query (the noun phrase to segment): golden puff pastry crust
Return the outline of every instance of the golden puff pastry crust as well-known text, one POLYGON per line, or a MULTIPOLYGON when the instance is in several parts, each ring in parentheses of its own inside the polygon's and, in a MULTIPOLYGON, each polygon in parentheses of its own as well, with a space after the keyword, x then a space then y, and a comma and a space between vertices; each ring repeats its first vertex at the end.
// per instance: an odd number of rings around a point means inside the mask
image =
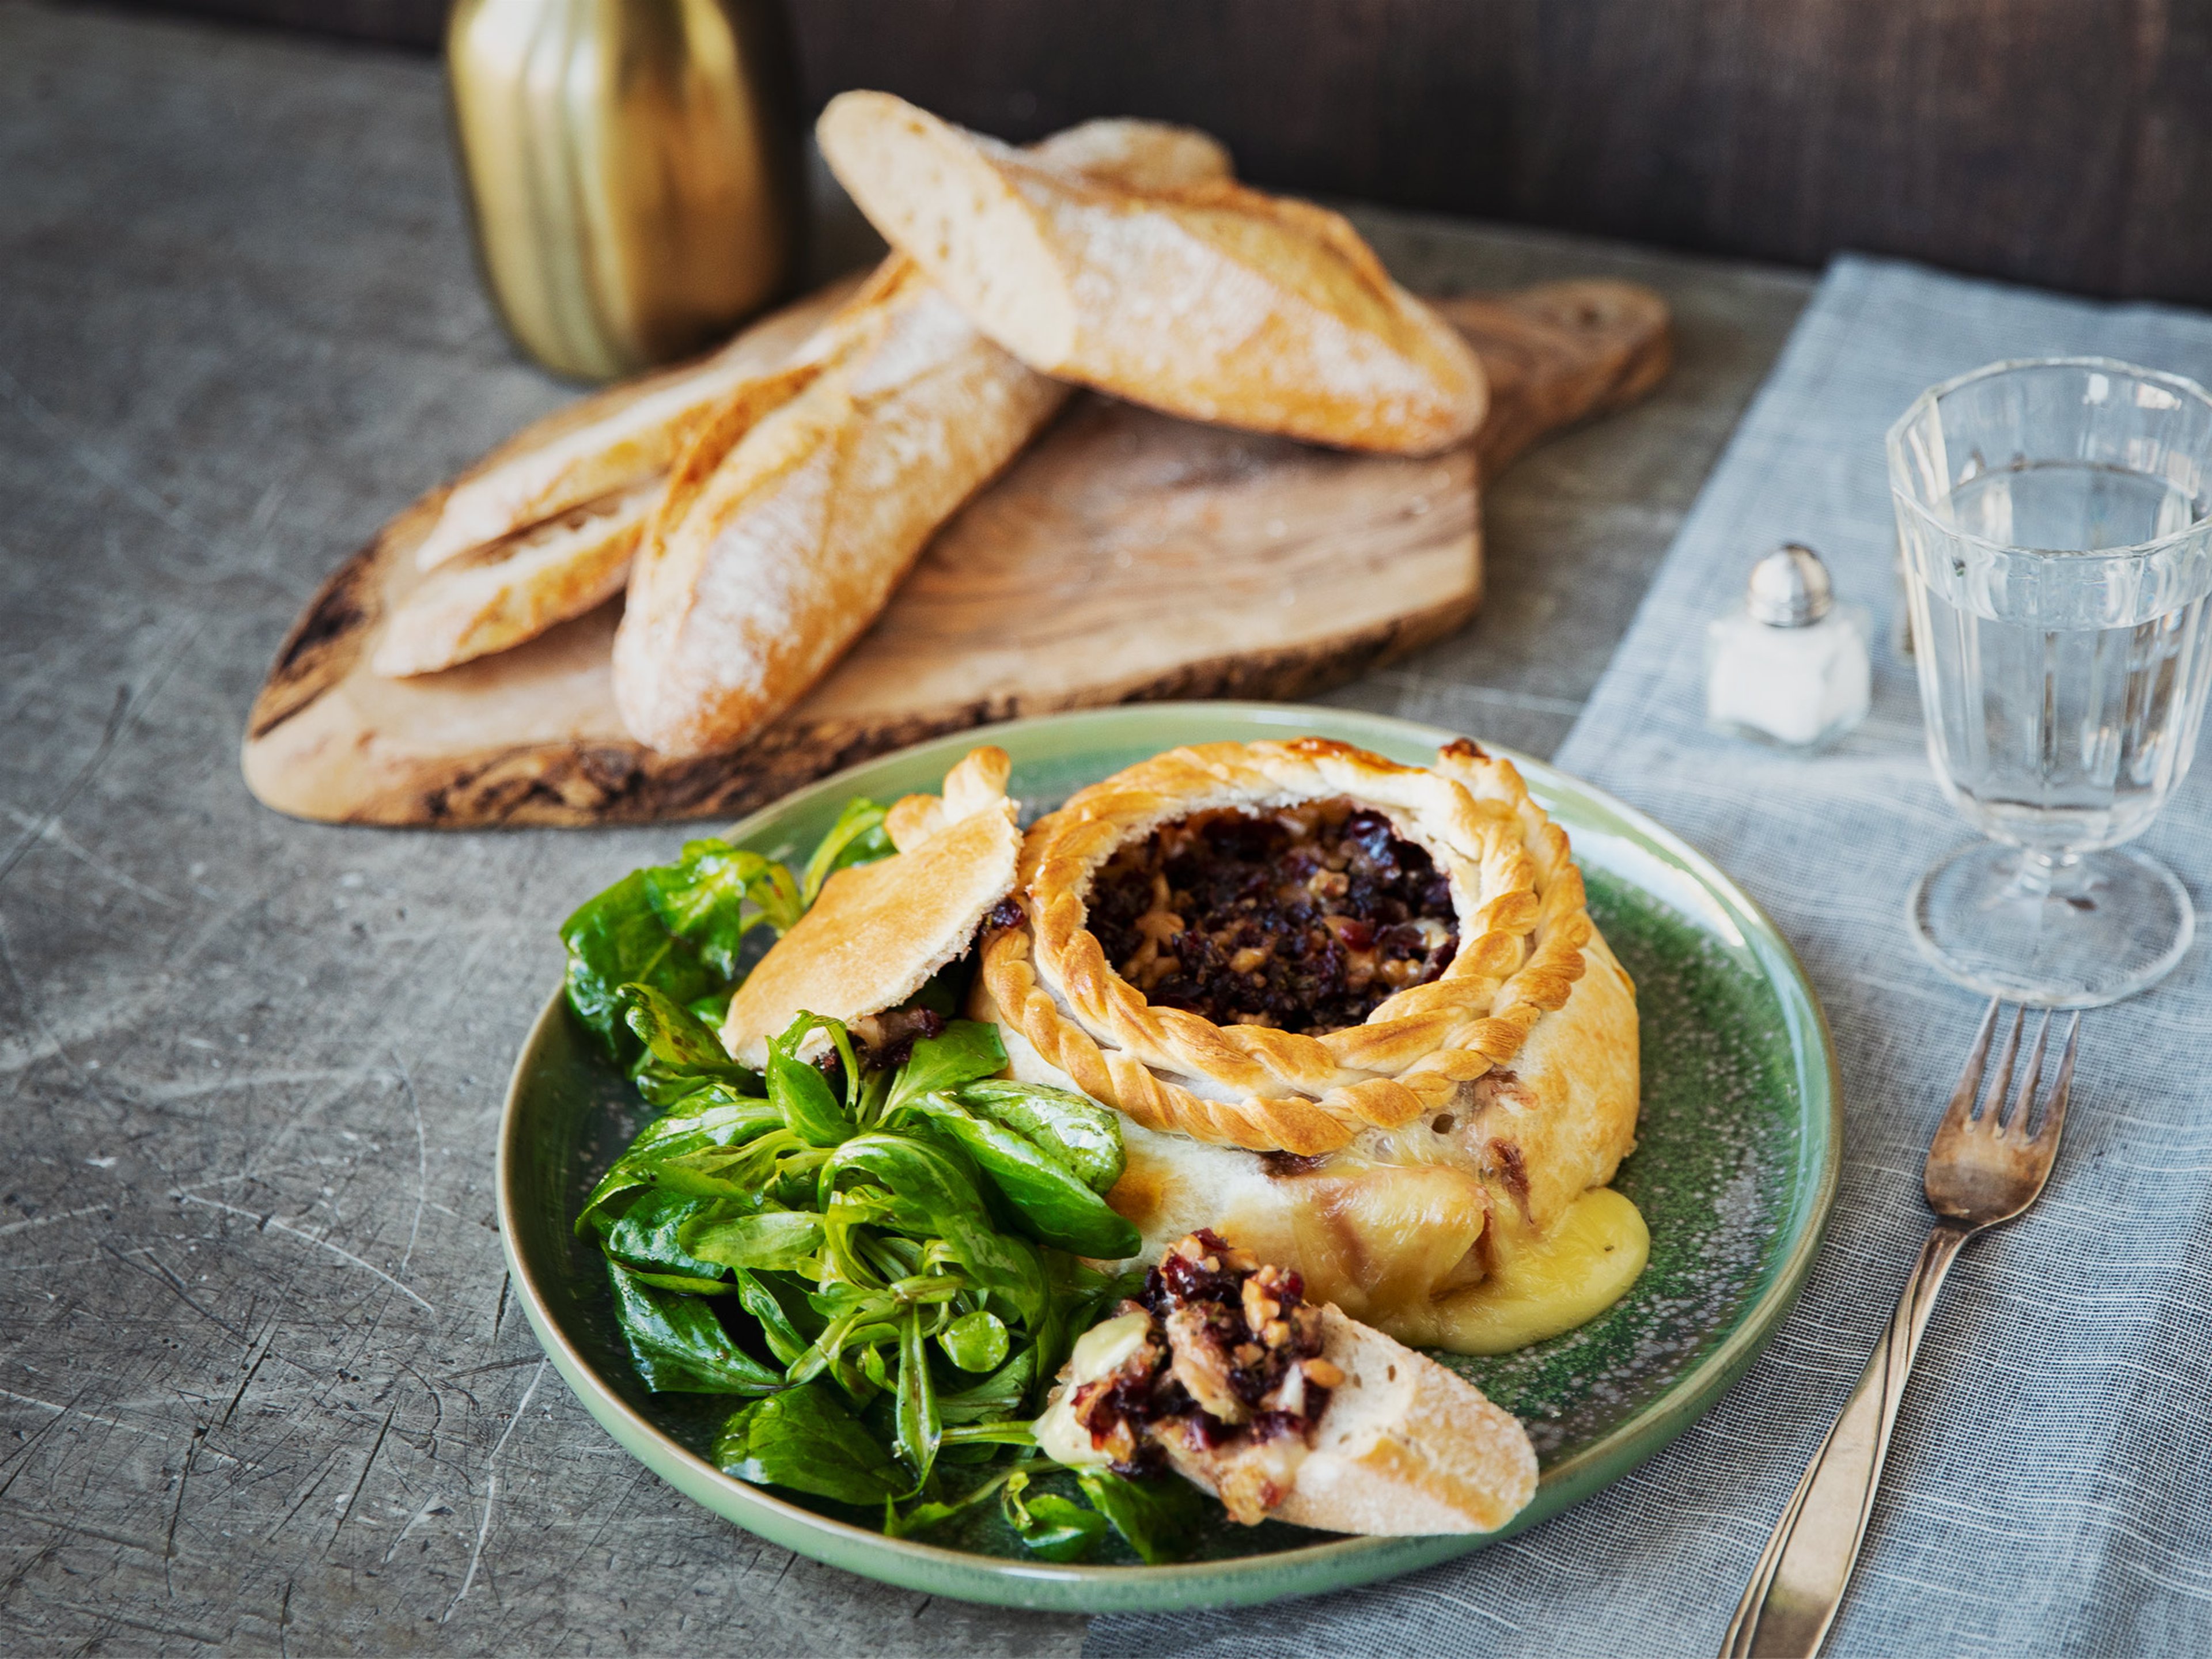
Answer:
POLYGON ((1178 748, 1082 791, 1032 829, 1024 844, 1018 890, 1024 923, 993 933, 984 945, 977 999, 1049 1067, 1149 1129, 1222 1145, 1310 1157, 1338 1152, 1367 1133, 1395 1130, 1455 1106, 1469 1085, 1515 1059, 1545 1018, 1568 1005, 1594 933, 1566 838, 1533 801, 1515 768, 1463 742, 1445 750, 1432 768, 1407 767, 1337 741, 1307 739, 1178 748), (1389 994, 1361 1023, 1312 1035, 1256 1024, 1220 1024, 1187 1009, 1158 1006, 1116 969, 1087 924, 1089 885, 1118 850, 1192 815, 1224 809, 1257 814, 1335 799, 1386 816, 1395 835, 1422 848, 1448 880, 1459 930, 1457 949, 1438 977, 1389 994))
POLYGON ((1008 893, 1015 879, 1020 837, 1014 805, 1005 793, 1011 763, 1005 750, 987 745, 972 751, 945 776, 942 795, 906 796, 888 811, 885 826, 898 852, 892 857, 842 869, 828 880, 813 905, 751 970, 732 1000, 721 1034, 726 1048, 743 1063, 757 1068, 766 1065, 768 1041, 803 1011, 850 1022, 897 1006, 915 994, 936 971, 966 951, 988 913, 1008 893))

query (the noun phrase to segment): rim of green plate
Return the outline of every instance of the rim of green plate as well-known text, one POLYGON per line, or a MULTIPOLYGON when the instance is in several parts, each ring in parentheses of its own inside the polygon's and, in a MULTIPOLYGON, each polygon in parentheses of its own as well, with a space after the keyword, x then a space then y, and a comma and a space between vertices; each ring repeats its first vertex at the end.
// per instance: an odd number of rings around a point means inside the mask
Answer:
MULTIPOLYGON (((1688 842, 1608 793, 1515 750, 1484 744, 1519 768, 1540 802, 1572 801, 1577 817, 1641 843, 1691 878, 1728 912, 1778 994, 1803 1092, 1788 1249, 1763 1290, 1714 1348, 1650 1403, 1595 1442, 1545 1469, 1535 1499, 1494 1534, 1407 1538, 1344 1538, 1256 1556, 1159 1566, 1064 1565, 988 1556, 897 1538, 816 1513, 725 1474, 671 1438, 607 1385, 553 1316, 535 1267, 517 1248, 519 1146, 526 1129, 524 1082, 564 1002, 557 985, 532 1026, 509 1079, 499 1135, 495 1185, 502 1249, 530 1323, 550 1360, 595 1419, 647 1467, 712 1511, 796 1553, 903 1588, 988 1604, 1060 1612, 1174 1611, 1304 1596, 1377 1582, 1478 1550, 1552 1516, 1648 1461, 1705 1413, 1759 1352, 1797 1297, 1820 1246, 1840 1177, 1842 1086, 1825 1013, 1791 946, 1753 899, 1688 842)), ((1329 736, 1376 749, 1431 750, 1465 734, 1393 717, 1306 705, 1200 702, 1139 704, 1030 718, 956 732, 857 763, 752 812, 728 831, 740 840, 824 796, 850 793, 859 775, 993 742, 1011 750, 1018 765, 1085 748, 1134 747, 1297 733, 1329 736), (1176 726, 1209 728, 1176 736, 1176 726)))

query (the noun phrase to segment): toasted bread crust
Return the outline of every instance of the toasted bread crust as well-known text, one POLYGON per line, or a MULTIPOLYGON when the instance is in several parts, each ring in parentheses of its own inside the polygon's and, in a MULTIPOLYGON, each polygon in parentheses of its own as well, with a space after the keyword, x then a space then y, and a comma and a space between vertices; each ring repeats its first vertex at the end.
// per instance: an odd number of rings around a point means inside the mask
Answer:
POLYGON ((631 559, 658 496, 658 486, 650 482, 614 496, 586 504, 485 547, 474 549, 430 573, 387 617, 370 662, 374 672, 393 678, 432 673, 520 643, 565 620, 583 615, 624 590, 631 559))
POLYGON ((895 807, 896 856, 841 871, 827 882, 813 906, 753 969, 732 1000, 722 1032, 725 1047, 747 1066, 765 1066, 767 1037, 781 1032, 801 1011, 849 1021, 896 1006, 913 995, 936 971, 967 949, 983 918, 1012 886, 1020 837, 1013 804, 1004 793, 1011 763, 1004 750, 987 745, 974 750, 947 775, 942 796, 908 796, 895 807))
MULTIPOLYGON (((762 419, 804 391, 896 293, 917 287, 911 263, 894 253, 866 278, 843 278, 747 327, 726 345, 700 359, 605 389, 531 424, 487 455, 456 483, 415 557, 426 573, 460 560, 476 567, 535 527, 617 495, 658 485, 674 469, 679 507, 762 419)), ((566 565, 544 548, 507 583, 481 576, 430 593, 395 622, 377 669, 392 675, 425 673, 514 645, 619 592, 631 547, 618 560, 570 538, 566 565)), ((1193 130, 1137 120, 1097 120, 1044 138, 1035 151, 1060 166, 1124 178, 1147 186, 1171 187, 1224 176, 1231 164, 1217 142, 1193 130)))
POLYGON ((779 374, 855 284, 845 278, 766 317, 706 357, 600 391, 526 427, 462 476, 447 497, 438 520, 415 553, 419 568, 428 571, 477 547, 606 495, 647 483, 662 476, 698 427, 724 403, 762 377, 779 374))
POLYGON ((839 355, 717 458, 703 454, 720 427, 695 441, 638 552, 614 654, 614 696, 625 726, 641 741, 669 755, 697 756, 732 749, 802 696, 871 623, 938 526, 1012 459, 1060 405, 1066 388, 1032 373, 975 331, 957 311, 918 277, 896 285, 862 314, 842 320, 839 355))
MULTIPOLYGON (((804 695, 872 623, 937 528, 1011 460, 1060 409, 1068 388, 1028 368, 984 335, 908 259, 888 259, 781 375, 755 380, 700 426, 672 471, 667 498, 641 540, 615 647, 614 685, 617 710, 634 737, 666 754, 693 757, 733 749, 804 695)), ((1182 129, 1115 122, 1076 129, 1059 140, 1086 166, 1127 168, 1149 178, 1184 179, 1227 165, 1218 145, 1182 129)))
POLYGON ((1487 408, 1480 363, 1455 331, 1394 283, 1347 222, 1322 208, 1255 193, 1226 180, 1139 184, 1085 175, 951 125, 884 93, 850 92, 831 100, 817 126, 825 158, 878 229, 954 297, 983 331, 1035 368, 1183 416, 1361 449, 1429 454, 1472 436, 1487 408))

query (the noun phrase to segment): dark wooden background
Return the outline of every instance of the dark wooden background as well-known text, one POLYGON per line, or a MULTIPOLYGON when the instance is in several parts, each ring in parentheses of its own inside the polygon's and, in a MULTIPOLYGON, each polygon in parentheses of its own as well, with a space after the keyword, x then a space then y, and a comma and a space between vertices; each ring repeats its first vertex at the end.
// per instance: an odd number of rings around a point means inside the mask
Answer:
MULTIPOLYGON (((854 85, 886 88, 975 127, 1018 139, 1093 114, 1137 114, 1200 124, 1228 141, 1249 178, 1263 184, 1807 265, 1850 247, 2081 292, 2212 302, 2212 0, 789 0, 810 103, 854 85)), ((167 0, 170 8, 434 47, 446 0, 167 0)))

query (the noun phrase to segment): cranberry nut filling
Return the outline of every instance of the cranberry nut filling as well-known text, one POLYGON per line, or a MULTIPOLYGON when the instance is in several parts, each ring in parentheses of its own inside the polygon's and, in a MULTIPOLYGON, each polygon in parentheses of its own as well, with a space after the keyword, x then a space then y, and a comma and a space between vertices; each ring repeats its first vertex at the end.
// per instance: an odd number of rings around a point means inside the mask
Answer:
POLYGON ((1110 963, 1155 1006, 1188 1009, 1220 1025, 1250 1024, 1316 1035, 1361 1024, 1392 994, 1437 979, 1458 948, 1458 924, 1449 880, 1424 848, 1399 836, 1385 814, 1339 797, 1259 813, 1225 809, 1192 814, 1119 851, 1093 880, 1089 920, 1110 963))
POLYGON ((1058 1397, 1039 1428, 1040 1444, 1063 1460, 1106 1463, 1122 1474, 1152 1475, 1169 1462, 1214 1489, 1232 1519, 1255 1525, 1287 1498, 1332 1393, 1346 1381, 1340 1369, 1322 1357, 1322 1310, 1304 1302, 1300 1276, 1261 1262, 1206 1229, 1185 1237, 1148 1273, 1144 1291, 1084 1338, 1058 1397))

